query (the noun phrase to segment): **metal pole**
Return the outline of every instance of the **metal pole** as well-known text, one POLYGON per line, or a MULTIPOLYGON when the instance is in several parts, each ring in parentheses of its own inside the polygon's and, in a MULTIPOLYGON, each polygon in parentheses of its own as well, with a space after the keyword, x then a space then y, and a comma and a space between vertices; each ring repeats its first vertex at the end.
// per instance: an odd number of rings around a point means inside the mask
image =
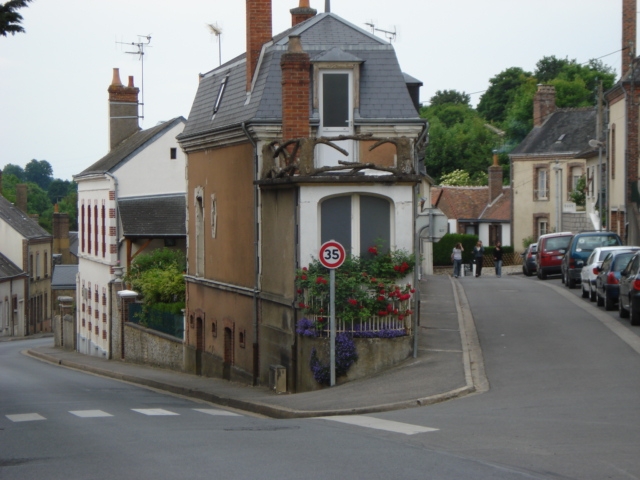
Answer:
POLYGON ((334 386, 336 381, 335 362, 336 321, 335 314, 335 270, 331 268, 330 273, 330 386, 334 386))
POLYGON ((599 145, 599 161, 598 178, 599 184, 598 189, 599 201, 598 199, 599 208, 599 212, 600 226, 599 230, 602 231, 603 229, 603 184, 602 179, 603 181, 602 162, 602 145, 599 145))
POLYGON ((561 232, 561 209, 560 202, 561 198, 560 189, 561 186, 559 162, 556 158, 554 169, 556 173, 556 228, 556 232, 561 232))

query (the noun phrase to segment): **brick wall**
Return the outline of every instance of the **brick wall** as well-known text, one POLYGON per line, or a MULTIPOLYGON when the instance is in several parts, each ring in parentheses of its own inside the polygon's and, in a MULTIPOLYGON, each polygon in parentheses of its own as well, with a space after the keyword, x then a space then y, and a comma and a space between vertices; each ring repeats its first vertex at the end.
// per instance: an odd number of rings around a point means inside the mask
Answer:
POLYGON ((269 41, 272 36, 272 4, 271 0, 246 0, 246 41, 247 45, 246 60, 246 77, 247 81, 245 90, 250 91, 253 77, 263 44, 269 41))
POLYGON ((289 40, 289 50, 281 57, 282 81, 282 136, 284 140, 296 138, 307 138, 310 134, 309 120, 310 114, 310 56, 302 50, 299 37, 291 36, 289 40))

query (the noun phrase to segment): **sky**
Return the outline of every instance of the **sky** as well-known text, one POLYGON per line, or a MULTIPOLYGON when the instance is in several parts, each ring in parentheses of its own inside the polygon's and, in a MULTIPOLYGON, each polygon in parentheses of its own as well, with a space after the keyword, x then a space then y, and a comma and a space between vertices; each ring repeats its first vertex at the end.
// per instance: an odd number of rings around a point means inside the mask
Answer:
MULTIPOLYGON (((32 159, 48 161, 52 165, 54 178, 68 180, 108 153, 107 91, 114 67, 119 68, 123 84, 131 74, 137 87, 143 86, 144 114, 140 127, 147 128, 180 115, 187 118, 197 89, 198 75, 219 66, 219 50, 224 63, 245 51, 245 0, 35 0, 20 11, 26 33, 0 38, 0 169, 9 163, 23 167, 32 159), (146 46, 143 64, 133 43, 146 42, 151 38, 146 46), (213 35, 206 24, 215 24, 223 31, 219 38, 213 35)), ((331 12, 368 31, 370 22, 378 29, 397 32, 393 44, 403 71, 422 81, 421 102, 427 103, 437 90, 455 90, 470 94, 474 107, 493 76, 513 66, 534 72, 536 63, 545 56, 574 59, 581 63, 597 57, 620 73, 622 0, 331 0, 331 12)), ((292 26, 290 9, 298 6, 300 0, 272 0, 274 35, 292 26)), ((325 0, 310 0, 311 7, 324 12, 325 0)), ((383 39, 387 34, 376 32, 383 39)))

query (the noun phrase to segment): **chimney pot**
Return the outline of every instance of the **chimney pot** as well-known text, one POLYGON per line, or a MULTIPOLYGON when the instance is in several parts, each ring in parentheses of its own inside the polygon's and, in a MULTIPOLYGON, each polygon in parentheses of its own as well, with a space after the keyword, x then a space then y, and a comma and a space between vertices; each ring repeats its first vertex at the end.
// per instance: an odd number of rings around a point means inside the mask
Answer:
POLYGON ((134 78, 133 76, 129 76, 128 79, 128 87, 130 88, 134 88, 134 78))
POLYGON ((119 68, 113 68, 113 73, 111 85, 114 86, 123 86, 122 81, 121 83, 119 72, 119 68))

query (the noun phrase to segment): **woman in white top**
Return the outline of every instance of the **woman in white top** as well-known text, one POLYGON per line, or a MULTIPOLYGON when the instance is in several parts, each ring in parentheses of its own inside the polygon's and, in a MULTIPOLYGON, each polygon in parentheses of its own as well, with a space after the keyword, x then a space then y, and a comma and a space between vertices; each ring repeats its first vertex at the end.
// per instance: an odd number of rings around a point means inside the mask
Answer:
POLYGON ((454 268, 454 278, 458 278, 460 275, 460 271, 462 260, 462 253, 464 250, 461 243, 457 243, 455 247, 453 248, 451 256, 453 262, 454 268))

